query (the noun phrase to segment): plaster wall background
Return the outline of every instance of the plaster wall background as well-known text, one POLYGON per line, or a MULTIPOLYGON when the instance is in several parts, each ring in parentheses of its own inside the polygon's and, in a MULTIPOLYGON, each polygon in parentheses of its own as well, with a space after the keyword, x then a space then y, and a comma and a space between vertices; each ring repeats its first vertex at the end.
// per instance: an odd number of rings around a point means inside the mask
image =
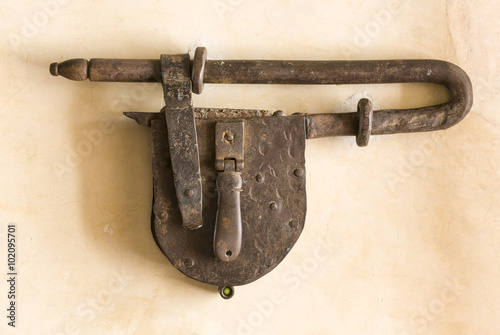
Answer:
MULTIPOLYGON (((127 2, 114 0, 92 1, 44 0, 36 1, 0 1, 0 153, 0 310, 7 309, 7 224, 18 224, 18 316, 16 329, 7 326, 6 312, 0 313, 0 334, 347 334, 498 334, 500 330, 500 257, 499 94, 500 87, 499 2, 488 0, 471 1, 336 1, 262 0, 156 1, 127 2), (272 273, 249 285, 237 288, 234 299, 223 301, 214 289, 185 277, 172 266, 155 245, 149 227, 152 194, 150 129, 140 127, 120 113, 127 110, 158 111, 163 101, 160 85, 76 82, 49 76, 48 64, 72 58, 157 58, 162 53, 193 52, 197 46, 207 46, 209 59, 370 59, 437 58, 455 63, 468 73, 474 85, 474 105, 469 115, 455 127, 442 132, 372 137, 368 148, 357 148, 354 137, 325 138, 306 142, 308 209, 305 231, 286 259, 272 273), (85 148, 86 134, 101 132, 103 139, 85 148)), ((445 101, 446 90, 424 85, 376 85, 311 87, 207 85, 202 95, 193 97, 195 106, 269 109, 308 113, 354 111, 359 97, 370 97, 377 108, 404 108, 445 101)))

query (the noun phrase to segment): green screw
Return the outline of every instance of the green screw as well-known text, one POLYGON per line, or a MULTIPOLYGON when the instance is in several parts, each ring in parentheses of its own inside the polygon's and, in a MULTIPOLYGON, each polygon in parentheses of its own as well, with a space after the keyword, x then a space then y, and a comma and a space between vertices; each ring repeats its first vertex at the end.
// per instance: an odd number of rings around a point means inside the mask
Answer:
POLYGON ((229 287, 224 287, 223 292, 223 293, 225 296, 229 296, 231 293, 231 288, 229 287))

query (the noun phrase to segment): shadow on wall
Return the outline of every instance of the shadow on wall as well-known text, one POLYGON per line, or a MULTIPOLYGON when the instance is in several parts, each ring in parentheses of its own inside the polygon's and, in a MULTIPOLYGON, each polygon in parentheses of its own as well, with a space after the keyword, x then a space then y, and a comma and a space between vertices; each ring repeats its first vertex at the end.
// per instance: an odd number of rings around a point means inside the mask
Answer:
MULTIPOLYGON (((91 98, 100 102, 92 103, 92 109, 81 118, 77 116, 68 119, 68 129, 76 129, 72 134, 71 142, 65 146, 66 153, 64 163, 56 173, 59 177, 73 173, 78 174, 79 184, 79 209, 85 225, 85 238, 102 263, 99 267, 104 265, 125 267, 129 273, 139 274, 158 273, 166 278, 165 284, 169 287, 173 286, 171 280, 186 281, 170 263, 157 246, 152 236, 150 224, 152 198, 151 145, 150 129, 136 124, 136 122, 123 116, 122 112, 129 110, 140 110, 147 100, 161 101, 161 88, 157 85, 148 84, 88 83, 92 91, 91 98), (108 98, 117 94, 115 99, 108 98)), ((87 104, 87 94, 75 97, 74 105, 87 104)), ((199 288, 207 289, 207 286, 200 283, 199 288)))

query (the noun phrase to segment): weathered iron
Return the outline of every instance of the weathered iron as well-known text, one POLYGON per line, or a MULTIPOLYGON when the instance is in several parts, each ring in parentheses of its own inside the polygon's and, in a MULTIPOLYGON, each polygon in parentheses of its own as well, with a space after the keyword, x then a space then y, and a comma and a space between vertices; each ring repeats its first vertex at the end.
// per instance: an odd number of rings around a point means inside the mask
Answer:
POLYGON ((153 200, 151 226, 156 243, 176 268, 192 279, 218 286, 221 297, 228 299, 234 295, 234 286, 247 284, 267 274, 281 262, 295 244, 304 226, 306 209, 304 140, 321 137, 355 135, 358 146, 367 146, 371 135, 430 131, 445 129, 454 125, 465 117, 472 105, 472 88, 470 80, 464 71, 451 63, 435 60, 321 61, 207 60, 206 48, 197 48, 193 60, 187 55, 162 55, 160 60, 76 59, 51 64, 50 73, 75 80, 141 82, 160 82, 164 87, 165 107, 158 113, 124 113, 139 124, 151 128, 153 148, 153 200), (201 94, 205 84, 243 83, 248 84, 368 84, 409 82, 441 84, 449 90, 449 100, 443 104, 411 109, 373 110, 370 100, 360 99, 356 113, 286 115, 279 110, 273 114, 263 110, 193 108, 191 93, 201 94))
POLYGON ((202 224, 202 191, 199 156, 195 120, 192 103, 192 86, 190 72, 190 60, 189 55, 161 55, 162 86, 164 90, 166 123, 170 147, 174 184, 184 227, 192 230, 200 228, 202 224))

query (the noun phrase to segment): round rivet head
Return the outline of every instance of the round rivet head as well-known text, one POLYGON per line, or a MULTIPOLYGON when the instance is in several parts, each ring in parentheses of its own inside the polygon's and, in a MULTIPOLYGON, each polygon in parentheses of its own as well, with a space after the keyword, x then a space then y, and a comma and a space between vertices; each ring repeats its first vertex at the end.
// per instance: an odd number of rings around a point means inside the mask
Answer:
POLYGON ((273 116, 278 117, 286 116, 285 115, 285 114, 282 110, 278 110, 274 112, 273 115, 273 116))
POLYGON ((194 190, 192 189, 186 189, 184 193, 186 197, 187 196, 188 197, 192 197, 194 194, 194 190))
POLYGON ((289 226, 294 229, 298 227, 298 221, 293 219, 289 221, 289 226))
POLYGON ((229 142, 233 142, 235 138, 234 134, 230 132, 226 132, 224 135, 224 139, 229 142))
POLYGON ((297 168, 294 172, 294 175, 297 177, 303 177, 304 175, 304 170, 300 168, 298 170, 297 168))
POLYGON ((192 267, 194 265, 194 261, 190 258, 186 258, 185 260, 184 258, 184 265, 187 267, 192 267))
POLYGON ((269 208, 272 210, 277 210, 278 208, 278 204, 274 202, 270 204, 269 208))
POLYGON ((165 220, 168 218, 168 214, 166 212, 162 212, 160 215, 160 219, 164 221, 165 220))
POLYGON ((259 183, 263 182, 264 178, 262 174, 257 174, 255 178, 258 183, 259 181, 259 183))

